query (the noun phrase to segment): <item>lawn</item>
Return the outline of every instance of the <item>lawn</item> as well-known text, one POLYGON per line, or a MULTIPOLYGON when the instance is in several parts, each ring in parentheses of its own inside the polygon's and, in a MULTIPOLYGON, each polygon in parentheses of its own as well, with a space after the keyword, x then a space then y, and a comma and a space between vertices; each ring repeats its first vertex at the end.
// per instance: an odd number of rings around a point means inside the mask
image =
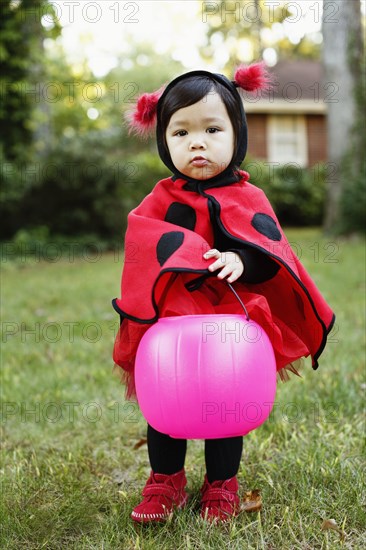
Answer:
POLYGON ((165 525, 137 527, 128 519, 132 507, 137 504, 149 471, 146 445, 134 446, 145 437, 146 425, 136 405, 124 401, 124 390, 114 373, 111 353, 118 319, 109 302, 118 295, 122 258, 117 252, 96 257, 85 254, 77 259, 71 251, 56 261, 5 257, 2 268, 2 443, 1 458, 2 518, 1 549, 186 549, 307 549, 366 548, 364 435, 365 358, 364 285, 365 243, 360 239, 338 240, 324 239, 316 229, 286 231, 289 239, 336 313, 337 320, 316 372, 306 363, 302 377, 278 385, 276 404, 270 417, 264 425, 246 437, 239 476, 241 493, 259 488, 263 502, 262 511, 239 516, 225 526, 208 526, 197 517, 198 493, 204 474, 203 441, 189 441, 186 465, 191 504, 165 525), (333 519, 340 530, 322 529, 323 522, 333 519))

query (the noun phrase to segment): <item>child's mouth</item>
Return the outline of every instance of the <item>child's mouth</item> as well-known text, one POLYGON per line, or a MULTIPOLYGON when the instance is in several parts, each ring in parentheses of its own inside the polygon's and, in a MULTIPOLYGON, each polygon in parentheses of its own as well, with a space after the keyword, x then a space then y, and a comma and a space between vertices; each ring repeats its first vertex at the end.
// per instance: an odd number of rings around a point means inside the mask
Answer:
POLYGON ((208 160, 205 158, 200 156, 198 157, 194 157, 191 162, 191 164, 197 167, 202 167, 207 165, 208 164, 208 160))

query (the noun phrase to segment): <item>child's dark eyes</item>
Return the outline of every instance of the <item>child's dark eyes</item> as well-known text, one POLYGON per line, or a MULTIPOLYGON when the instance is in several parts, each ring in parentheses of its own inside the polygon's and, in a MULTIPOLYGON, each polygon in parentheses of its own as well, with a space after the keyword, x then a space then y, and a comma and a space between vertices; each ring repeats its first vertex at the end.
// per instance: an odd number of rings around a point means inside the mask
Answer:
MULTIPOLYGON (((188 134, 189 133, 185 130, 181 130, 174 133, 174 136, 177 136, 182 137, 188 134)), ((220 131, 220 129, 215 127, 210 127, 206 129, 207 132, 212 134, 220 131)))

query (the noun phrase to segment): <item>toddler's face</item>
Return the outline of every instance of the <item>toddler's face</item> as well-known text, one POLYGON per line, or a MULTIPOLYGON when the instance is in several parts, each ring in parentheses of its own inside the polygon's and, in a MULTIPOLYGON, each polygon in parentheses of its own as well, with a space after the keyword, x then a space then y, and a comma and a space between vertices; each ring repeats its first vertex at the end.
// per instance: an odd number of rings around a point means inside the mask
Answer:
POLYGON ((171 158, 176 168, 187 177, 199 180, 205 180, 213 177, 224 171, 231 161, 234 153, 234 131, 224 103, 218 93, 212 91, 201 100, 191 106, 179 109, 171 116, 166 132, 166 140, 171 158))

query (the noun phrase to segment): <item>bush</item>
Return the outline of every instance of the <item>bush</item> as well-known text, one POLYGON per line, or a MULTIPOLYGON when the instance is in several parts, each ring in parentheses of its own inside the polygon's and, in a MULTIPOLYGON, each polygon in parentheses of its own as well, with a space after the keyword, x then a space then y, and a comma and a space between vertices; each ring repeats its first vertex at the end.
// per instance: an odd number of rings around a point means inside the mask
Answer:
MULTIPOLYGON (((120 243, 126 227, 127 215, 152 189, 157 181, 170 175, 154 149, 135 154, 131 151, 125 156, 116 136, 98 133, 90 133, 77 139, 62 138, 55 149, 41 162, 19 168, 10 167, 3 176, 4 188, 1 212, 3 227, 3 239, 15 238, 14 243, 25 240, 39 239, 40 227, 47 228, 47 236, 41 231, 43 241, 66 238, 87 236, 101 242, 120 243)), ((320 224, 322 220, 325 185, 325 168, 320 165, 307 170, 291 165, 270 169, 269 163, 252 161, 248 159, 242 167, 251 174, 250 181, 265 191, 283 225, 306 226, 320 224)))
POLYGON ((27 258, 42 259, 52 262, 57 261, 60 257, 72 258, 80 256, 95 257, 110 248, 110 243, 102 240, 95 234, 86 234, 76 237, 66 237, 62 235, 50 235, 49 228, 45 226, 38 226, 31 229, 19 229, 11 241, 0 243, 0 253, 2 260, 6 260, 17 258, 21 258, 24 262, 27 258))
POLYGON ((343 194, 342 193, 341 210, 341 219, 339 231, 343 234, 348 234, 353 232, 362 233, 366 233, 365 215, 366 209, 366 177, 365 173, 360 173, 360 174, 351 181, 350 179, 343 194))
POLYGON ((6 238, 14 234, 21 225, 21 221, 19 215, 19 206, 23 200, 27 190, 24 174, 25 163, 21 164, 7 159, 1 150, 0 157, 1 168, 0 185, 0 215, 2 226, 2 238, 6 238))
POLYGON ((306 169, 292 164, 275 167, 269 163, 257 161, 252 161, 248 159, 242 167, 250 173, 250 182, 262 189, 266 194, 274 209, 281 223, 285 225, 300 226, 320 225, 322 221, 325 196, 325 174, 326 168, 322 163, 306 169))
POLYGON ((153 187, 158 180, 170 175, 156 153, 146 152, 125 158, 114 135, 110 140, 99 132, 76 139, 63 138, 59 143, 57 149, 53 150, 42 161, 20 167, 10 166, 3 173, 3 190, 1 212, 3 223, 3 238, 11 238, 22 228, 30 234, 40 226, 47 226, 50 238, 56 235, 71 236, 80 236, 86 234, 92 234, 102 239, 111 241, 118 240, 125 229, 127 214, 153 187))
MULTIPOLYGON (((353 233, 366 233, 365 215, 366 209, 366 165, 364 152, 366 145, 366 134, 364 130, 364 122, 362 116, 357 121, 351 136, 348 148, 344 154, 340 164, 340 176, 345 183, 342 187, 340 206, 340 217, 339 222, 334 229, 336 233, 345 235, 353 233)), ((364 82, 359 92, 362 98, 366 99, 365 83, 364 82)))
POLYGON ((107 159, 101 136, 90 134, 81 140, 64 140, 59 148, 51 153, 41 167, 40 185, 33 188, 31 192, 25 199, 23 205, 23 215, 31 226, 40 222, 48 226, 52 234, 79 235, 90 232, 107 237, 111 236, 120 222, 116 212, 116 204, 122 200, 119 191, 117 171, 114 163, 107 159))

